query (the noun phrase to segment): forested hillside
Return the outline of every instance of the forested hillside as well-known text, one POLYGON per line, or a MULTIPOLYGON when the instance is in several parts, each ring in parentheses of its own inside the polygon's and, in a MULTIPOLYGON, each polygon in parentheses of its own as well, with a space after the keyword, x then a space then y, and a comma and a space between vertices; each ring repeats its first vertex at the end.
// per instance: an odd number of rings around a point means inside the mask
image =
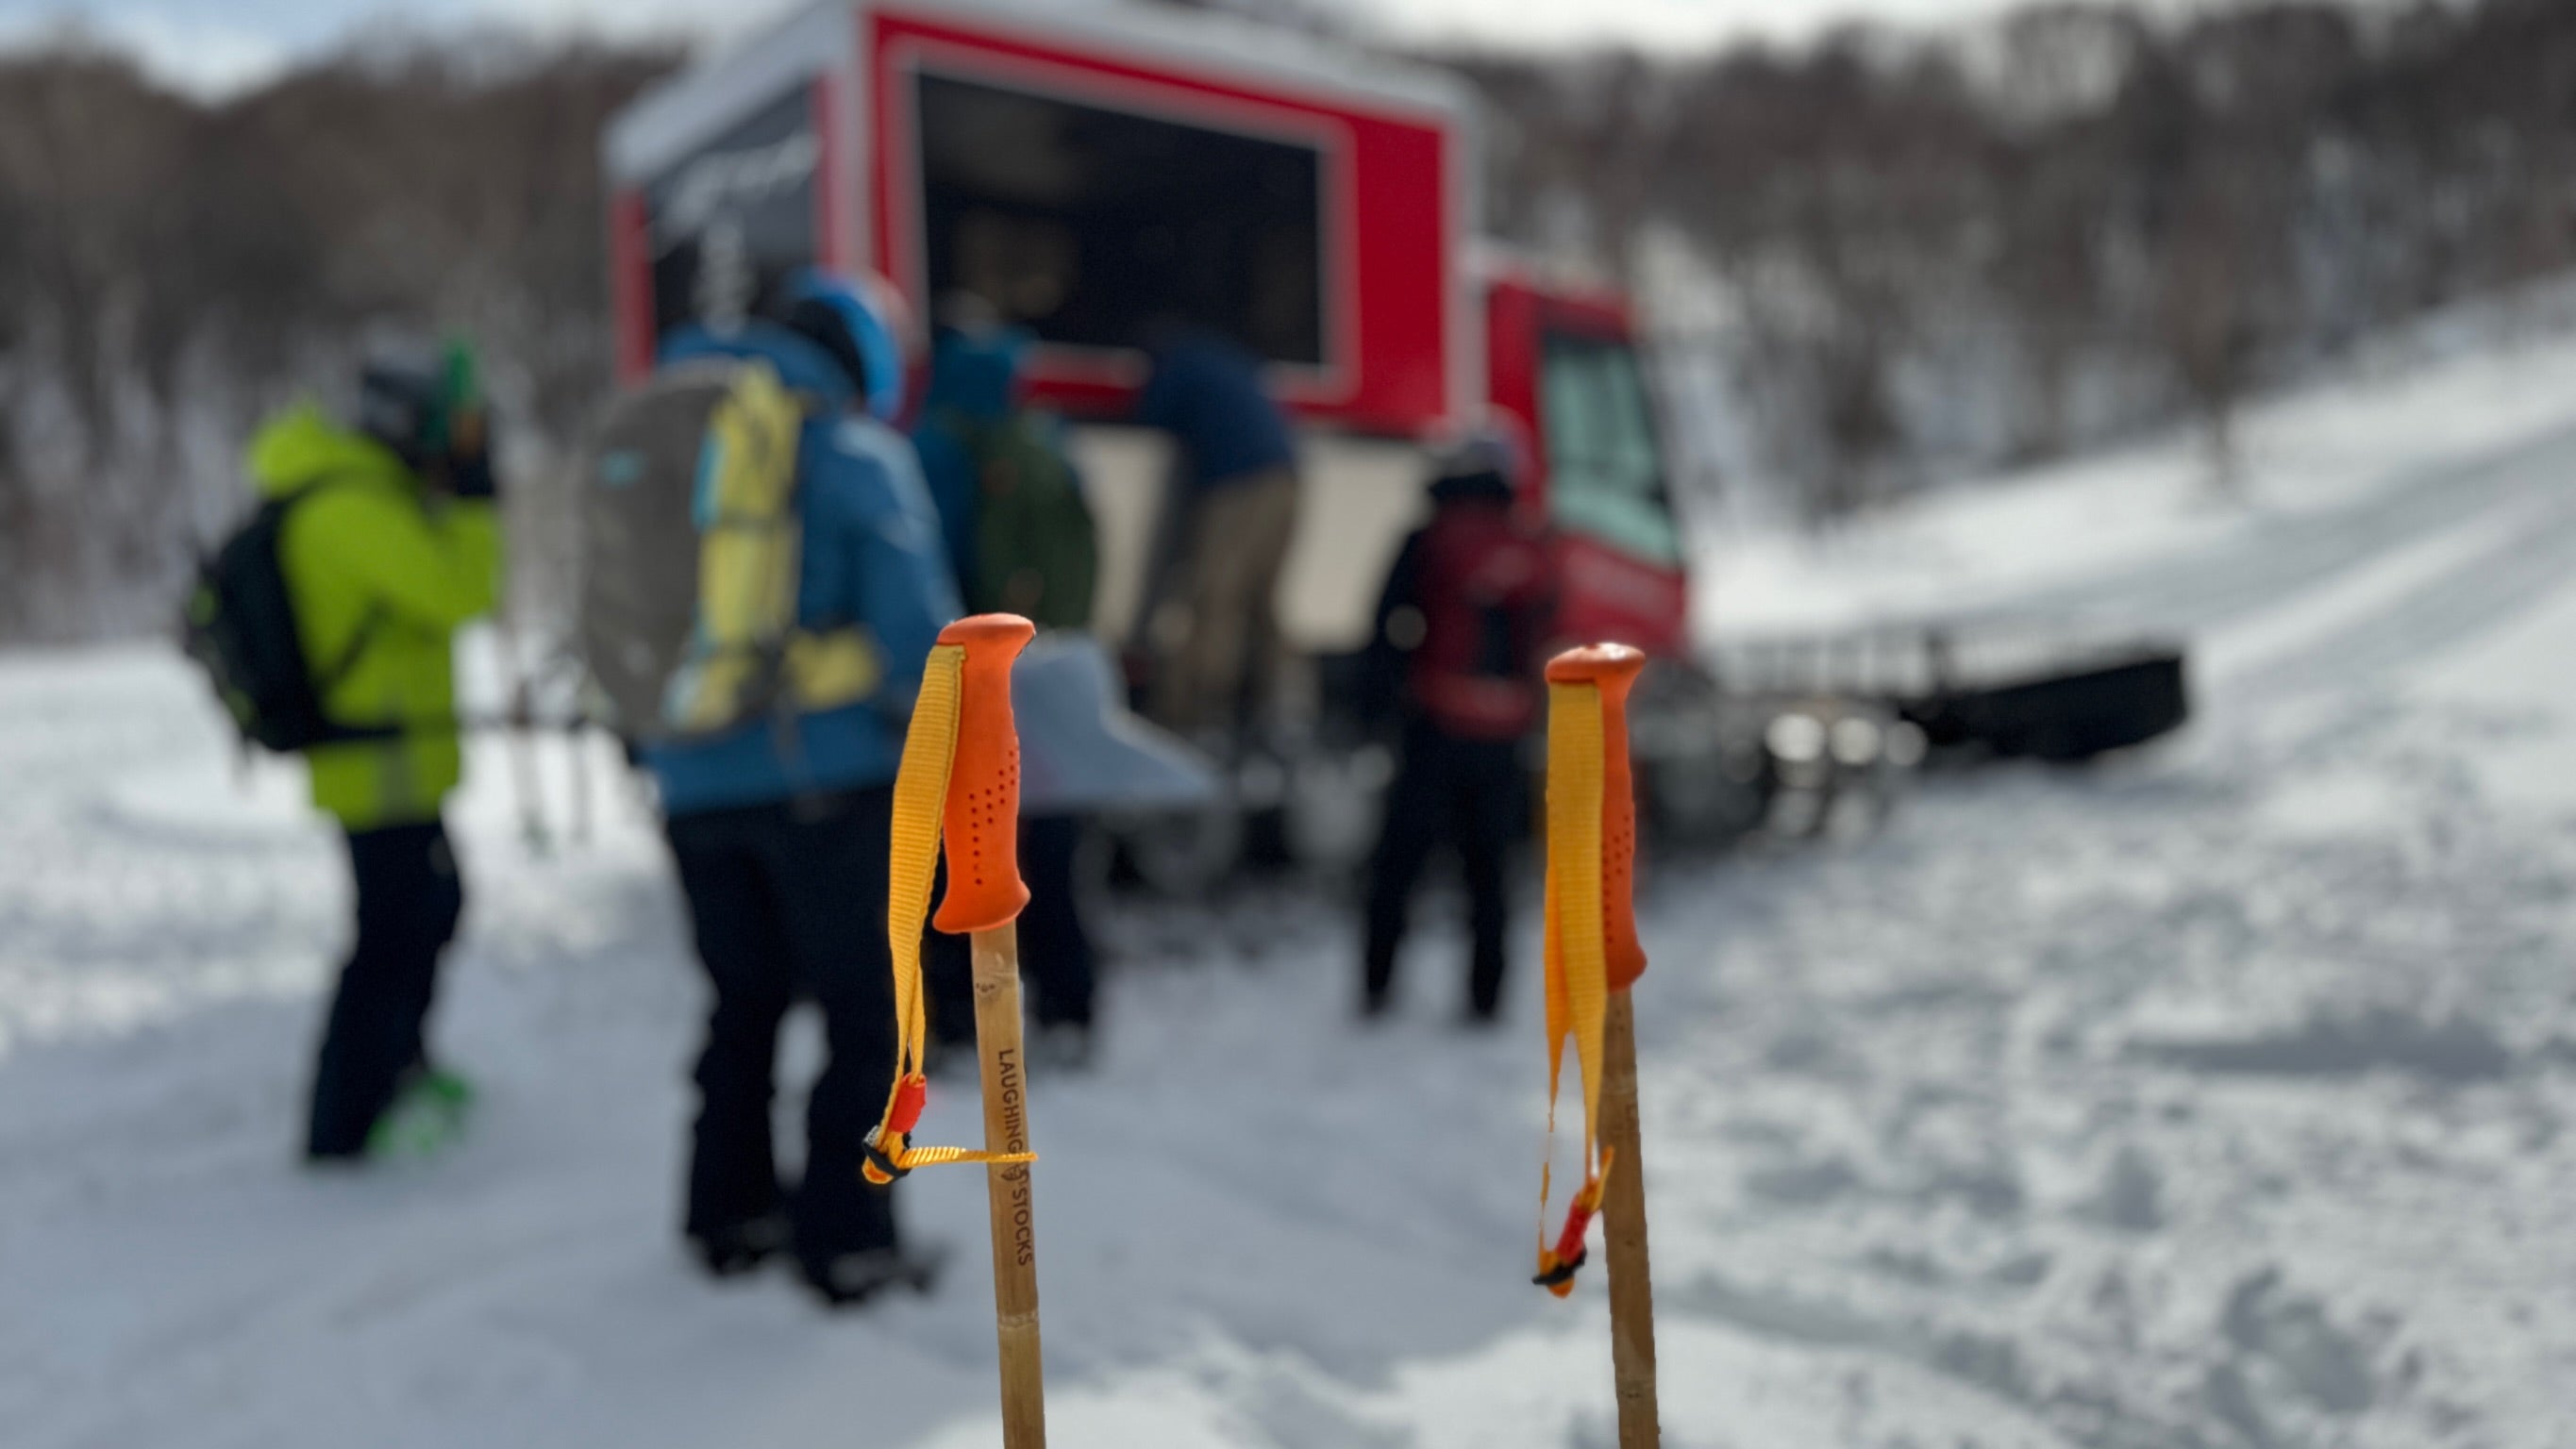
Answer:
POLYGON ((78 46, 0 61, 0 639, 86 638, 161 626, 188 561, 241 504, 234 459, 257 414, 299 391, 338 385, 366 328, 387 323, 467 331, 484 344, 500 401, 528 438, 560 438, 575 426, 608 375, 597 136, 605 117, 674 60, 666 55, 581 49, 539 51, 480 41, 346 56, 219 105, 196 104, 158 87, 123 59, 78 46))
MULTIPOLYGON (((1827 519, 1904 490, 2060 453, 2150 423, 2196 415, 2210 430, 2213 483, 2228 483, 2228 420, 2245 392, 2434 305, 2565 267, 2576 258, 2576 6, 2545 0, 2379 7, 2283 0, 2172 23, 2120 5, 2046 5, 1965 33, 1846 30, 1797 51, 1745 47, 1710 56, 1437 54, 1487 96, 1487 225, 1503 239, 1639 286, 1677 375, 1676 408, 1728 416, 1732 470, 1784 483, 1806 516, 1827 519)), ((89 638, 157 627, 190 555, 240 503, 232 459, 259 410, 338 377, 358 336, 378 320, 468 330, 483 340, 534 477, 606 382, 607 358, 596 137, 603 119, 679 56, 482 38, 372 43, 218 103, 181 98, 117 57, 76 41, 0 61, 0 640, 89 638)), ((1703 489, 1731 481, 1703 456, 1682 480, 1703 489)), ((1301 24, 1332 24, 1333 11, 1299 4, 1301 24)))
POLYGON ((2433 306, 2567 266, 2576 256, 2576 5, 2540 0, 2366 8, 2298 1, 2247 5, 2174 27, 2120 5, 2043 5, 1968 35, 1921 39, 1850 29, 1801 54, 1748 49, 1678 64, 1629 55, 1463 61, 1490 99, 1491 224, 1513 239, 1589 253, 1653 291, 1669 344, 1722 363, 1737 404, 1753 413, 1751 465, 1785 477, 1813 515, 1832 515, 1926 482, 2044 458, 2150 422, 2196 413, 2211 429, 2214 483, 2230 481, 2229 418, 2245 392, 2433 306))

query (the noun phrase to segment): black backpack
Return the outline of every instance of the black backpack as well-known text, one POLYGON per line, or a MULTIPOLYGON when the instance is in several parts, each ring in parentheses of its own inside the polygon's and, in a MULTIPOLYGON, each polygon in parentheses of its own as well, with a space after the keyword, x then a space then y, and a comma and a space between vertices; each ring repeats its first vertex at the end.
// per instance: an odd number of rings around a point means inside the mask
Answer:
POLYGON ((246 743, 284 754, 328 743, 391 737, 392 728, 360 729, 335 724, 323 713, 322 694, 354 664, 371 630, 364 627, 326 677, 317 680, 306 659, 278 552, 283 526, 293 506, 327 484, 314 484, 287 495, 265 500, 214 554, 202 560, 182 617, 183 648, 204 670, 246 743))

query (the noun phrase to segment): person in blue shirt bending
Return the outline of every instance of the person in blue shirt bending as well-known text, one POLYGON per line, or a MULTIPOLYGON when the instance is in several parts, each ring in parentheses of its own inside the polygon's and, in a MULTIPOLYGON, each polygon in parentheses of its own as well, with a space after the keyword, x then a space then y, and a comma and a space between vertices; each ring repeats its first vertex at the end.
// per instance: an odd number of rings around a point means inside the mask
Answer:
POLYGON ((801 534, 798 623, 805 628, 857 627, 884 668, 882 684, 858 703, 747 723, 712 740, 645 748, 714 1002, 695 1075, 698 1091, 684 1230, 703 1266, 719 1277, 742 1272, 791 1247, 807 1282, 831 1304, 856 1303, 892 1285, 927 1286, 927 1262, 903 1251, 889 1193, 866 1186, 860 1174, 865 1134, 878 1118, 896 1047, 885 917, 892 792, 910 705, 937 632, 963 611, 911 444, 887 424, 901 409, 905 365, 898 331, 876 291, 808 270, 792 276, 738 328, 676 332, 661 351, 663 365, 712 356, 762 358, 807 405, 796 461, 801 534), (817 1002, 825 1016, 830 1060, 810 1092, 802 1182, 782 1191, 770 1140, 775 1058, 781 1020, 799 998, 817 1002))
POLYGON ((1266 702, 1280 658, 1275 596, 1296 522, 1300 489, 1294 440, 1287 416, 1263 385, 1260 359, 1231 339, 1203 327, 1166 321, 1152 328, 1146 344, 1154 368, 1138 402, 1136 419, 1170 434, 1181 452, 1175 472, 1182 523, 1168 597, 1186 607, 1189 623, 1184 642, 1160 662, 1153 711, 1166 726, 1189 734, 1228 733, 1243 723, 1247 702, 1256 713, 1266 702))

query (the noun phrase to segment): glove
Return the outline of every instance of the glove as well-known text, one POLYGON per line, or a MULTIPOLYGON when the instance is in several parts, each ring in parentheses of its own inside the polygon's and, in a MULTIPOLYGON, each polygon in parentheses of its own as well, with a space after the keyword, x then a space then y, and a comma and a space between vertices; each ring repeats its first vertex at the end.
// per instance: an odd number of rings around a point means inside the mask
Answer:
POLYGON ((448 484, 451 495, 460 500, 494 501, 497 497, 498 485, 488 450, 478 450, 470 454, 453 459, 448 468, 448 484))
POLYGON ((479 403, 463 409, 453 421, 445 469, 445 484, 451 496, 461 500, 493 501, 497 495, 497 482, 492 465, 493 419, 486 408, 479 403))

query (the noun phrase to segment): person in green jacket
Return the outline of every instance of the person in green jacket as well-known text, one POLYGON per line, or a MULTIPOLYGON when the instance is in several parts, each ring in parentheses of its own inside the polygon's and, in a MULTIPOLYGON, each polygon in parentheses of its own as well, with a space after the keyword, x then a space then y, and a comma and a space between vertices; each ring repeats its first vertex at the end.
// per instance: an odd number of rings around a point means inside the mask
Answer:
POLYGON ((423 1040, 439 959, 455 932, 463 893, 440 807, 461 776, 460 732, 454 705, 452 638, 458 627, 495 606, 501 581, 501 548, 486 415, 468 352, 400 346, 374 350, 362 371, 355 428, 339 426, 313 405, 295 407, 261 429, 249 449, 248 468, 263 496, 294 499, 279 536, 279 562, 326 718, 363 736, 307 750, 313 803, 343 827, 354 879, 356 928, 325 1026, 314 1075, 306 1155, 316 1163, 363 1158, 399 1098, 416 1092, 461 1110, 463 1085, 431 1068, 423 1040))

